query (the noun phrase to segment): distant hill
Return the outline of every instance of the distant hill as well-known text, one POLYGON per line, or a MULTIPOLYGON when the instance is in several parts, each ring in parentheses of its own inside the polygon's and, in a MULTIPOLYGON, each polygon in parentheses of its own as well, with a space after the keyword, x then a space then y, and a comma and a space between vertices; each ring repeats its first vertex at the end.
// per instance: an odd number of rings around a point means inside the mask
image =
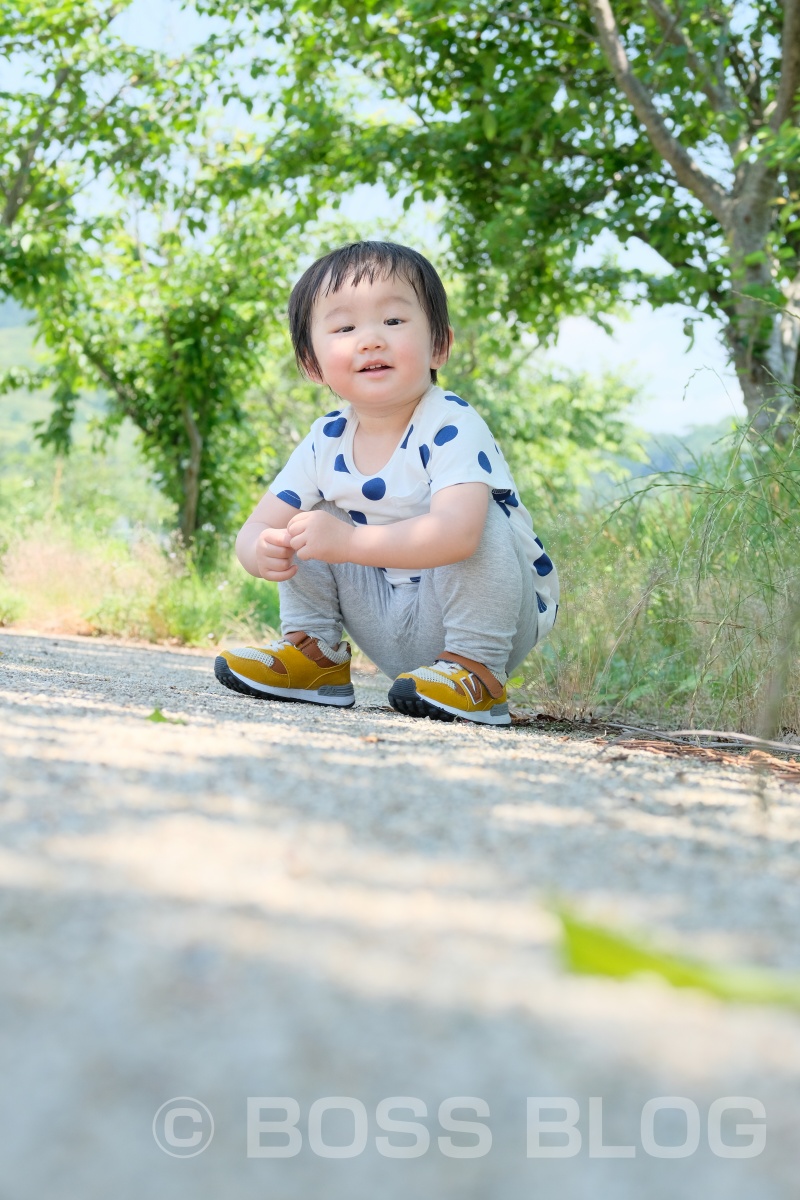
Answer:
POLYGON ((647 474, 657 471, 680 470, 691 469, 695 462, 713 452, 715 445, 732 432, 735 426, 733 419, 726 417, 715 424, 696 426, 684 435, 659 434, 651 435, 646 444, 646 448, 649 458, 649 464, 638 464, 637 474, 647 474))

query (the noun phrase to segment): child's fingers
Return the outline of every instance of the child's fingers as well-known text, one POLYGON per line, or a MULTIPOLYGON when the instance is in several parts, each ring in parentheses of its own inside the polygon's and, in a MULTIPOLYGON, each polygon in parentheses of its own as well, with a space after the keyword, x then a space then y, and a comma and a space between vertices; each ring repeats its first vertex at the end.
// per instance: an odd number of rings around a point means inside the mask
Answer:
POLYGON ((287 548, 289 536, 288 525, 286 529, 279 529, 269 528, 263 531, 262 537, 265 543, 271 547, 278 549, 287 548))
POLYGON ((284 570, 267 570, 262 572, 262 577, 270 581, 279 582, 285 581, 293 577, 297 571, 297 566, 293 565, 284 570))

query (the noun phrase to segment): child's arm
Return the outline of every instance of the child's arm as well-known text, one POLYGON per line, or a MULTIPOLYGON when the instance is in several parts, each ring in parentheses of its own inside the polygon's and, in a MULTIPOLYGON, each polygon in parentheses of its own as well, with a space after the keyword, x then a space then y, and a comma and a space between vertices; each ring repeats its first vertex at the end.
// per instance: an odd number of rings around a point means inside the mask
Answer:
POLYGON ((465 483, 444 488, 432 496, 430 513, 388 524, 351 526, 323 511, 293 512, 288 524, 291 548, 300 560, 313 559, 335 563, 349 562, 370 566, 425 569, 461 561, 471 556, 477 548, 483 532, 489 503, 489 487, 481 483, 465 483))
POLYGON ((236 552, 240 563, 251 575, 275 581, 289 580, 297 571, 296 565, 290 565, 293 551, 289 541, 287 526, 291 518, 297 515, 298 510, 268 491, 261 500, 238 534, 236 542, 236 552))

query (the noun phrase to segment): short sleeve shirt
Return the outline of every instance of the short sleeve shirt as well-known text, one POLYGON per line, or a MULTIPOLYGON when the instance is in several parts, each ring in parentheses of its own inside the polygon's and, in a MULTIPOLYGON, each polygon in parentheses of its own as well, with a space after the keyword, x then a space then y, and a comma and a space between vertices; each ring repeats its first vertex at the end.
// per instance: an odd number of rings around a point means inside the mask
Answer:
MULTIPOLYGON (((369 477, 356 468, 353 456, 353 440, 359 417, 351 407, 335 410, 318 419, 270 486, 271 493, 300 510, 308 511, 324 499, 347 511, 356 524, 385 524, 429 513, 431 496, 442 489, 464 483, 484 483, 489 487, 492 499, 509 519, 533 572, 539 615, 539 638, 549 631, 555 619, 559 595, 557 571, 533 529, 529 513, 519 500, 515 483, 500 449, 485 421, 469 403, 454 393, 432 384, 420 401, 396 450, 382 469, 369 477)), ((394 586, 419 583, 422 570, 385 568, 386 579, 394 586)))

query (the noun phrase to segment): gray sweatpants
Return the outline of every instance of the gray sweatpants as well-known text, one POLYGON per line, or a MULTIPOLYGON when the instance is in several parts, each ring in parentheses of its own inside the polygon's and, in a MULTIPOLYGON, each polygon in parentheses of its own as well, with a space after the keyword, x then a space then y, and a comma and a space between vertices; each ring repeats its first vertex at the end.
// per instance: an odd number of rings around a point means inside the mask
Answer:
MULTIPOLYGON (((501 682, 527 655, 537 640, 538 612, 532 570, 506 517, 496 504, 490 503, 482 539, 475 553, 464 561, 421 571, 420 583, 392 586, 379 568, 348 563, 330 564, 316 560, 296 561, 299 571, 289 580, 279 584, 282 630, 284 634, 300 630, 336 646, 344 628, 361 650, 389 677, 430 664, 448 650, 483 663, 501 682)), ((351 524, 349 514, 325 501, 316 506, 351 524)))

